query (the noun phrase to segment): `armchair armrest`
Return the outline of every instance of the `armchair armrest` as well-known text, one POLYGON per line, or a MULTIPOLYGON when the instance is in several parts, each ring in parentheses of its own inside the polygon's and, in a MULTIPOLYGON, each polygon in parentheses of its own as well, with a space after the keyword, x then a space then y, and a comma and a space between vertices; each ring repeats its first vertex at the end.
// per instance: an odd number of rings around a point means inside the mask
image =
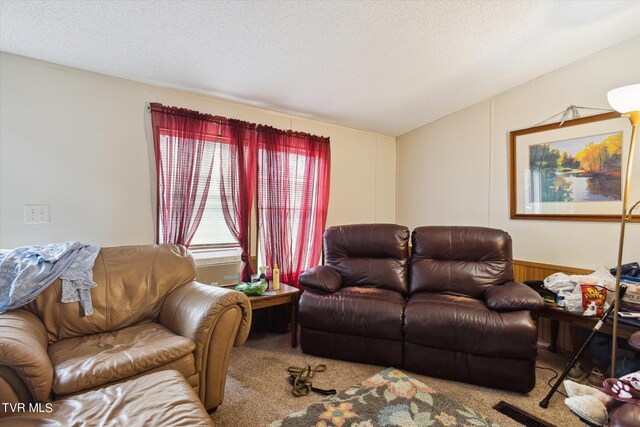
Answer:
POLYGON ((322 266, 317 266, 307 270, 299 276, 299 283, 307 288, 324 292, 331 293, 339 289, 342 283, 342 278, 339 272, 329 266, 321 265, 322 266))
POLYGON ((204 284, 193 281, 176 289, 168 294, 160 309, 159 322, 177 334, 192 339, 196 345, 194 352, 196 372, 199 376, 199 396, 207 410, 212 410, 222 403, 227 372, 232 346, 241 346, 248 336, 251 324, 252 311, 248 297, 242 293, 234 290, 204 284))
POLYGON ((485 301, 488 308, 499 311, 533 310, 537 310, 544 307, 544 299, 532 289, 522 283, 510 281, 502 285, 493 286, 485 291, 484 296, 485 301))
POLYGON ((0 378, 10 385, 14 392, 13 396, 3 396, 3 401, 34 402, 46 402, 50 400, 53 382, 53 368, 47 352, 48 344, 48 338, 44 325, 37 316, 23 309, 19 309, 6 312, 0 315, 0 378))
POLYGON ((159 319, 160 323, 177 334, 192 339, 196 344, 196 366, 202 358, 203 345, 205 346, 219 317, 232 307, 239 307, 242 313, 240 325, 234 340, 234 346, 241 346, 248 336, 251 323, 251 307, 247 296, 237 291, 211 285, 207 285, 194 281, 176 289, 167 296, 161 308, 159 319))

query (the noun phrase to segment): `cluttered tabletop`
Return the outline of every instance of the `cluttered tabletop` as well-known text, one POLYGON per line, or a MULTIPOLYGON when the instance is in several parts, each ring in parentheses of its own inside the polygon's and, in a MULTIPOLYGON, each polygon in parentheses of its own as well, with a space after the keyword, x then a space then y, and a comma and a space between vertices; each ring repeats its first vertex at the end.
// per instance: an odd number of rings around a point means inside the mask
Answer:
MULTIPOLYGON (((616 270, 602 267, 588 275, 569 275, 562 273, 555 273, 547 277, 542 281, 524 281, 543 297, 546 303, 545 308, 540 311, 539 315, 553 315, 561 320, 576 322, 583 318, 586 326, 596 322, 614 302, 615 298, 616 270)), ((620 280, 620 286, 626 288, 620 300, 619 324, 630 326, 631 332, 640 328, 640 265, 635 262, 623 265, 620 280)), ((609 320, 614 315, 609 314, 609 320)))

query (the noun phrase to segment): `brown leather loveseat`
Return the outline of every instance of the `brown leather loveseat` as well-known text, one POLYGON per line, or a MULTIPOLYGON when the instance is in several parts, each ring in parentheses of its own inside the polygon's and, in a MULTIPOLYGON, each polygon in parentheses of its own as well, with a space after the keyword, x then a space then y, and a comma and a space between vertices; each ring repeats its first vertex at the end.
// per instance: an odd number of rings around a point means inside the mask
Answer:
POLYGON ((409 255, 409 230, 403 226, 388 224, 368 224, 331 227, 324 233, 325 264, 306 271, 299 279, 306 289, 300 300, 301 347, 304 352, 320 356, 388 366, 403 367, 414 372, 492 387, 527 392, 534 388, 537 330, 528 310, 540 308, 544 302, 536 293, 524 285, 513 281, 511 237, 504 231, 480 227, 419 227, 411 234, 413 254, 409 255))
POLYGON ((93 315, 83 316, 79 303, 60 303, 61 283, 58 279, 34 300, 23 308, 0 314, 0 393, 3 402, 46 402, 109 386, 158 371, 175 370, 185 377, 208 411, 214 409, 222 402, 231 347, 243 344, 248 334, 251 318, 251 311, 247 297, 241 293, 195 282, 195 262, 185 247, 174 245, 149 245, 102 249, 96 260, 93 272, 97 287, 91 290, 93 315))

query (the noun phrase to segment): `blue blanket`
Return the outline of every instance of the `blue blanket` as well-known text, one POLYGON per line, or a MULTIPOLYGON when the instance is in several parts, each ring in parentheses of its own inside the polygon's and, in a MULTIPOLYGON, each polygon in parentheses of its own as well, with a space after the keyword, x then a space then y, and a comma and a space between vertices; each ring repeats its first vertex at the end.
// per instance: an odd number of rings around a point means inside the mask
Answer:
POLYGON ((30 246, 7 250, 0 249, 0 314, 8 310, 18 308, 32 301, 52 283, 59 277, 62 281, 62 295, 61 302, 66 303, 79 301, 86 316, 93 314, 90 291, 94 286, 92 269, 100 248, 78 242, 67 242, 50 244, 42 246, 30 246))

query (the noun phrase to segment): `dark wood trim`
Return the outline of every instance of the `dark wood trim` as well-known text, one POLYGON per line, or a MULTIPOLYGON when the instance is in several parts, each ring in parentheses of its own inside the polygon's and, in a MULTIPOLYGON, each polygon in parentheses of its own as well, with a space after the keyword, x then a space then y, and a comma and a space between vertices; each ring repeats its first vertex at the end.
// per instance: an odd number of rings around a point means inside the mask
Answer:
MULTIPOLYGON (((560 214, 522 214, 512 213, 511 219, 543 220, 546 221, 587 221, 610 222, 621 222, 621 215, 601 215, 579 214, 570 214, 566 215, 560 214)), ((631 222, 640 222, 639 220, 634 218, 631 222)))

